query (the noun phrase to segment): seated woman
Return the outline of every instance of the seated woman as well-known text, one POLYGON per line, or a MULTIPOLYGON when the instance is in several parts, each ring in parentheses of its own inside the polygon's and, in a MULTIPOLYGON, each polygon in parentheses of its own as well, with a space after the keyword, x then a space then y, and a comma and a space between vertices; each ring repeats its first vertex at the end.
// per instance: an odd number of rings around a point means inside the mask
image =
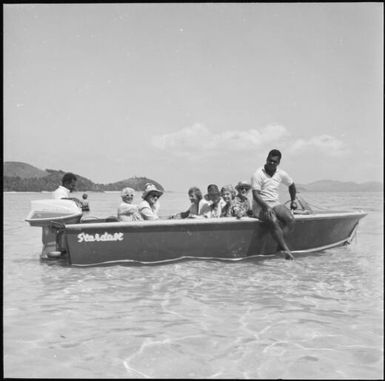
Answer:
POLYGON ((225 204, 224 200, 221 197, 218 186, 214 184, 210 184, 208 187, 208 192, 205 196, 199 214, 207 218, 220 218, 222 211, 222 209, 225 204))
POLYGON ((239 181, 235 188, 238 192, 234 199, 234 206, 237 216, 241 217, 244 216, 252 216, 252 210, 250 202, 247 196, 248 193, 251 188, 251 186, 248 182, 244 181, 239 181))
POLYGON ((204 202, 203 198, 202 193, 198 187, 192 187, 188 190, 188 194, 191 204, 189 208, 186 212, 182 212, 177 214, 173 216, 171 216, 172 220, 174 218, 180 219, 179 218, 185 219, 183 218, 196 218, 200 217, 199 214, 201 207, 204 202))
POLYGON ((231 217, 236 216, 236 211, 234 208, 234 203, 235 191, 232 185, 227 185, 221 188, 221 195, 224 202, 224 204, 221 211, 221 217, 231 217))
POLYGON ((145 220, 155 220, 159 219, 158 213, 160 206, 158 201, 159 197, 163 194, 163 191, 157 189, 155 185, 150 183, 145 184, 145 189, 142 195, 143 200, 138 206, 141 217, 145 220))
POLYGON ((117 212, 118 217, 118 221, 138 221, 143 219, 140 214, 137 205, 132 204, 134 197, 135 193, 134 189, 129 187, 125 187, 121 192, 122 203, 120 205, 117 212))

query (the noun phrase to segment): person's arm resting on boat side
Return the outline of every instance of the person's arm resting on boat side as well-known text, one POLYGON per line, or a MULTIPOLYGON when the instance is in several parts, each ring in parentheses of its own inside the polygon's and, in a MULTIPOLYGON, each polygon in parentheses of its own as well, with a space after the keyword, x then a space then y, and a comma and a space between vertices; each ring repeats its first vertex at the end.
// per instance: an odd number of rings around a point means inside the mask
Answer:
POLYGON ((153 212, 150 207, 144 207, 140 209, 140 212, 144 220, 155 220, 159 219, 153 212))
POLYGON ((182 219, 184 219, 188 217, 190 213, 190 210, 185 211, 187 212, 180 212, 180 215, 182 219))
POLYGON ((291 200, 290 205, 290 209, 297 209, 297 204, 295 200, 296 200, 296 188, 294 182, 288 187, 291 200))
POLYGON ((189 210, 185 212, 180 212, 170 216, 169 219, 184 219, 188 217, 189 215, 189 210))

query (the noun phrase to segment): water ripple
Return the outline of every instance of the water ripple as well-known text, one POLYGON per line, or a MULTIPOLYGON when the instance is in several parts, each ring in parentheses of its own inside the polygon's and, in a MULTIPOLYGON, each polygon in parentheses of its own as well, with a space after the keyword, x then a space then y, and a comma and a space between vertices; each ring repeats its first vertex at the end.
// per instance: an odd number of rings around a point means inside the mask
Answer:
MULTIPOLYGON (((190 261, 171 263, 161 266, 120 266, 82 269, 67 267, 55 262, 40 262, 38 258, 41 247, 41 231, 21 222, 28 211, 30 194, 19 204, 20 196, 7 195, 4 236, 4 305, 3 312, 4 374, 8 377, 52 378, 58 375, 65 378, 276 378, 302 379, 379 378, 383 373, 383 283, 382 202, 380 197, 369 199, 352 195, 334 195, 326 201, 341 207, 348 205, 373 211, 361 223, 356 241, 352 245, 300 258, 292 262, 282 259, 228 263, 213 261, 190 261)), ((104 211, 116 202, 114 194, 93 194, 89 196, 93 206, 104 211)), ((170 210, 175 206, 175 200, 165 194, 164 202, 170 210)), ((185 194, 180 200, 180 207, 185 206, 186 200, 185 194)))

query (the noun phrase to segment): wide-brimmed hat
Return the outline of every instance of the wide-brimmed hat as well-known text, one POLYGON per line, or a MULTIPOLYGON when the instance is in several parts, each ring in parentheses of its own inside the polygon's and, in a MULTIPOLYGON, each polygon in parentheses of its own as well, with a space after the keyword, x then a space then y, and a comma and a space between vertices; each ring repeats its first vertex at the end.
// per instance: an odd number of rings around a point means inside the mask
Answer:
POLYGON ((157 189, 155 185, 150 183, 147 183, 145 186, 145 190, 143 191, 142 198, 145 199, 150 193, 154 193, 158 195, 159 198, 163 193, 164 192, 158 189, 157 189))
POLYGON ((251 189, 251 185, 246 181, 239 181, 237 185, 235 187, 236 190, 239 190, 239 188, 247 188, 245 189, 249 190, 251 189))
POLYGON ((127 187, 123 189, 122 189, 121 193, 121 197, 128 196, 126 195, 134 196, 135 194, 135 190, 133 188, 127 187))

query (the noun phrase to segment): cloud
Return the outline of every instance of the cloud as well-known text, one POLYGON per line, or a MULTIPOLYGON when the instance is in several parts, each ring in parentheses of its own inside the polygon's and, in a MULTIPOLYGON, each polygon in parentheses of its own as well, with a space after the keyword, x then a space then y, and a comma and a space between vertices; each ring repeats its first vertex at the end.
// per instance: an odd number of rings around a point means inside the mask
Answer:
POLYGON ((259 147, 269 145, 281 141, 286 138, 289 134, 286 128, 280 125, 270 125, 263 128, 261 130, 253 129, 245 131, 229 130, 217 133, 212 132, 202 124, 198 123, 190 127, 187 127, 173 133, 155 136, 153 137, 151 142, 153 146, 161 150, 170 152, 177 156, 184 157, 188 156, 193 157, 201 157, 214 156, 222 152, 237 152, 252 151, 259 147))
POLYGON ((154 136, 151 141, 151 144, 158 149, 164 151, 181 158, 186 157, 195 160, 201 158, 214 157, 224 153, 251 152, 262 149, 264 150, 272 148, 284 148, 287 153, 293 155, 301 155, 305 153, 317 153, 322 155, 331 157, 342 156, 348 152, 344 142, 330 135, 321 135, 312 137, 308 139, 293 139, 286 127, 279 125, 269 125, 260 129, 252 129, 244 131, 234 130, 229 130, 215 133, 202 124, 196 123, 190 127, 186 127, 176 132, 154 136))
POLYGON ((329 135, 320 135, 311 138, 307 140, 303 139, 299 139, 293 142, 288 148, 288 152, 293 155, 297 154, 312 153, 318 152, 323 154, 327 156, 341 156, 349 152, 343 141, 329 135))

